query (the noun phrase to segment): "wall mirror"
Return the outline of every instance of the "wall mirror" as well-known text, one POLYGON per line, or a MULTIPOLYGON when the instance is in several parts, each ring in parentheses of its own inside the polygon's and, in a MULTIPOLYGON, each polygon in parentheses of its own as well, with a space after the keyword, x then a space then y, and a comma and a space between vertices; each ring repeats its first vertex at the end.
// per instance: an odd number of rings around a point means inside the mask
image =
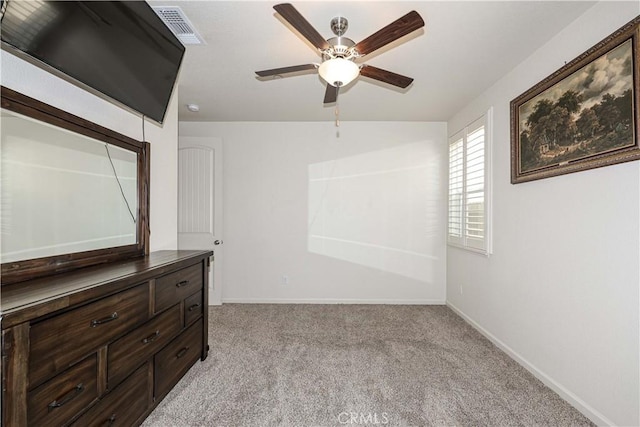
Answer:
POLYGON ((2 88, 0 167, 1 198, 0 209, 0 260, 2 264, 2 284, 8 284, 95 264, 143 255, 148 251, 148 144, 130 138, 5 88, 2 88))

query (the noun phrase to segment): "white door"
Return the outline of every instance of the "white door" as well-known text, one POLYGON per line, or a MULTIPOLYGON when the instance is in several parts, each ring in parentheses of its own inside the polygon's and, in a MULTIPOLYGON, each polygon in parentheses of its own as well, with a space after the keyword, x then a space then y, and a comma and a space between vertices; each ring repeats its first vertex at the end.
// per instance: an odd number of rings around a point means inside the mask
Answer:
POLYGON ((214 251, 214 259, 211 265, 209 281, 209 305, 221 305, 222 297, 222 225, 222 139, 212 137, 179 137, 178 174, 178 249, 201 249, 214 251))

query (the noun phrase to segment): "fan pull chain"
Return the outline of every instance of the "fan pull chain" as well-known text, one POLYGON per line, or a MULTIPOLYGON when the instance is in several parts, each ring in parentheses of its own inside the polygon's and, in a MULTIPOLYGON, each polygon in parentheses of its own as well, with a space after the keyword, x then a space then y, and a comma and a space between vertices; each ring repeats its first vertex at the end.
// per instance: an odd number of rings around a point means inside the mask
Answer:
POLYGON ((339 128, 340 126, 340 120, 339 116, 340 112, 339 105, 339 92, 342 85, 343 84, 339 81, 335 81, 335 108, 334 112, 335 116, 335 126, 339 128))

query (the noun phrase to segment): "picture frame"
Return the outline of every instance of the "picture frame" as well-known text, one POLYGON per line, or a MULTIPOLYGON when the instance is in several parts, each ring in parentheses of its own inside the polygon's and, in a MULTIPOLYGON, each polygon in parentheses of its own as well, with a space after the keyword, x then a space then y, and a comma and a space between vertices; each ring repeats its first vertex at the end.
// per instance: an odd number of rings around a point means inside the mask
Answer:
POLYGON ((510 102, 511 122, 511 183, 516 184, 640 159, 639 135, 640 131, 640 15, 621 28, 510 102))

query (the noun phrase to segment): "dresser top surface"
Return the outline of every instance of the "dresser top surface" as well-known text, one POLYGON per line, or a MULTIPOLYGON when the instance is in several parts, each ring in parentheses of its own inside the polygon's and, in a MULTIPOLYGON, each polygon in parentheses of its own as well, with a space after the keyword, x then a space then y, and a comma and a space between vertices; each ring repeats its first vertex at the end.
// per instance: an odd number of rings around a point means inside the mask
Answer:
MULTIPOLYGON (((127 283, 133 281, 137 283, 147 280, 155 275, 162 275, 166 271, 177 266, 181 268, 199 262, 213 254, 211 251, 193 250, 166 250, 151 253, 147 256, 84 268, 69 272, 4 286, 0 288, 0 316, 5 317, 20 310, 45 304, 52 304, 55 309, 74 304, 73 297, 79 294, 86 293, 109 284, 127 283)), ((99 292, 88 296, 99 296, 99 292)))

